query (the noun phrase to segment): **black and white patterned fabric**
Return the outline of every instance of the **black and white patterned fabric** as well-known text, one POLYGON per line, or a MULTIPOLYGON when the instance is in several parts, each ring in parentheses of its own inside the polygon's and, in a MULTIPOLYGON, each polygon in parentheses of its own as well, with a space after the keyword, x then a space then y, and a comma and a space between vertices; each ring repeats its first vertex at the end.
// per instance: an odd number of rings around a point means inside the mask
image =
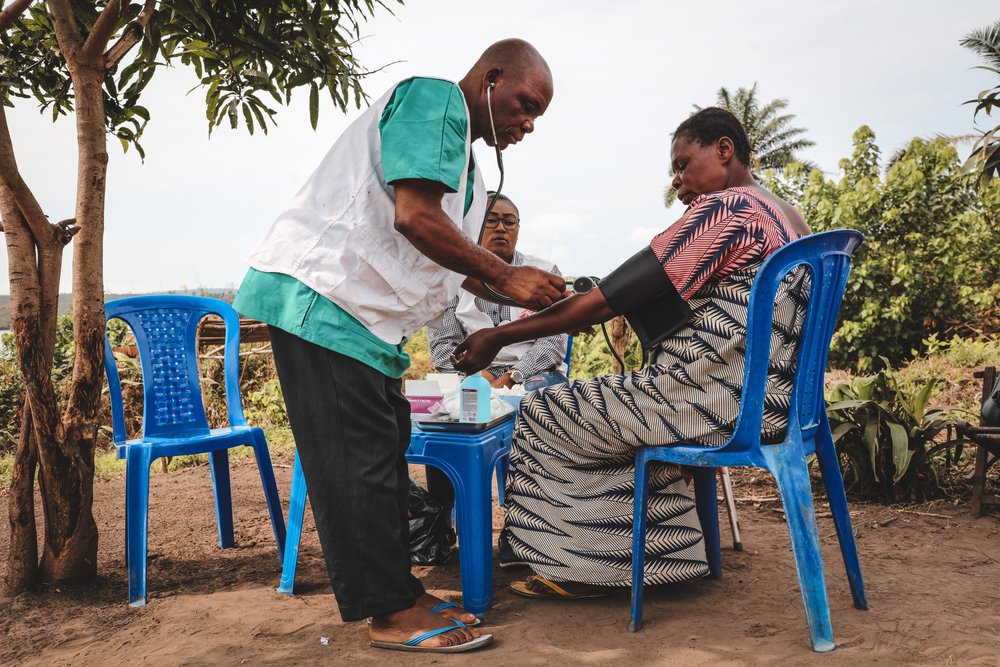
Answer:
MULTIPOLYGON (((694 312, 688 326, 666 341, 645 370, 575 382, 530 393, 522 402, 516 426, 507 485, 506 523, 514 553, 543 577, 610 586, 630 586, 635 447, 687 442, 721 447, 732 434, 739 408, 743 380, 748 299, 759 261, 704 286, 688 302, 694 312)), ((700 525, 692 497, 676 465, 654 464, 650 478, 645 584, 671 583, 708 574, 700 525)), ((783 438, 809 283, 805 270, 788 274, 776 299, 763 434, 769 441, 783 438)))

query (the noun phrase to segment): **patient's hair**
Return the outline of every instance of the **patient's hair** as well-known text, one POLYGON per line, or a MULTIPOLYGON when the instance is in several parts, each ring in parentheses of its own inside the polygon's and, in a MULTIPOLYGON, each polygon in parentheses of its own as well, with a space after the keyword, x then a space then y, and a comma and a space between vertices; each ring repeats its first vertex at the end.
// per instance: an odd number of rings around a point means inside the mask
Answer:
POLYGON ((519 217, 519 210, 516 204, 506 195, 501 193, 497 196, 495 191, 487 191, 487 201, 488 205, 493 199, 496 194, 497 201, 504 201, 511 205, 517 212, 519 217))
POLYGON ((696 112, 678 126, 674 134, 675 138, 683 136, 696 141, 703 147, 723 137, 727 137, 733 142, 737 158, 745 166, 749 166, 751 150, 750 143, 745 130, 739 120, 730 112, 724 109, 716 107, 708 107, 696 112))

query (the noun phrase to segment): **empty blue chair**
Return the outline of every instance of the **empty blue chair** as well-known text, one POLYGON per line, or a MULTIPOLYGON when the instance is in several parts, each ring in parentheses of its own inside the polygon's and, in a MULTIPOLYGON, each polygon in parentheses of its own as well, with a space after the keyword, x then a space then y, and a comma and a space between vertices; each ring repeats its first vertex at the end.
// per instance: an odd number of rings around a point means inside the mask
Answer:
POLYGON ((834 644, 806 457, 814 452, 819 462, 856 608, 868 609, 840 467, 826 414, 823 383, 830 342, 850 268, 850 258, 864 238, 855 230, 837 230, 804 237, 778 250, 763 263, 753 283, 749 303, 744 382, 739 415, 732 438, 721 448, 684 444, 636 449, 632 598, 630 631, 641 630, 649 462, 662 461, 696 467, 695 492, 711 573, 717 577, 721 571, 715 467, 750 466, 766 469, 775 477, 785 512, 812 646, 818 652, 833 650, 834 644), (767 378, 774 304, 779 283, 790 270, 805 264, 811 272, 811 290, 798 357, 785 438, 780 444, 761 443, 765 383, 767 378))
POLYGON ((232 509, 227 449, 244 445, 254 448, 281 562, 285 533, 281 507, 265 437, 261 429, 247 426, 243 413, 238 380, 239 318, 232 306, 220 300, 190 296, 166 295, 132 297, 111 301, 105 305, 106 320, 121 319, 130 327, 135 335, 143 378, 143 406, 142 435, 129 441, 126 436, 120 380, 110 343, 105 335, 105 363, 112 409, 113 439, 119 459, 126 459, 126 560, 129 582, 129 604, 134 607, 146 605, 146 572, 148 520, 149 470, 153 460, 160 457, 208 453, 214 493, 220 548, 226 548, 234 545, 232 509), (210 429, 204 410, 199 373, 196 338, 199 322, 207 315, 218 315, 225 324, 224 370, 229 427, 210 429))

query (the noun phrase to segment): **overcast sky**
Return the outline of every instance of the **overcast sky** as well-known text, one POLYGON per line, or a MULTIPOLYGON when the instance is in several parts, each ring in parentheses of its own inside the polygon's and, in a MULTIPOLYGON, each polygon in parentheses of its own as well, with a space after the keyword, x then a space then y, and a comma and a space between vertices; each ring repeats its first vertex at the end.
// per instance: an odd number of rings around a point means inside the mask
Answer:
MULTIPOLYGON (((816 145, 802 154, 836 178, 838 161, 850 154, 852 133, 863 123, 871 126, 885 155, 917 136, 967 133, 972 129, 971 108, 961 104, 995 82, 972 53, 957 43, 966 32, 1000 19, 997 0, 796 2, 786 1, 668 3, 661 0, 608 2, 574 0, 488 3, 447 0, 413 0, 366 23, 356 55, 369 70, 402 60, 369 78, 365 88, 374 100, 397 80, 420 73, 459 80, 489 43, 514 35, 531 41, 549 62, 556 82, 553 103, 524 143, 505 151, 506 191, 523 214, 519 248, 555 261, 565 274, 605 274, 683 213, 680 204, 665 210, 661 192, 668 179, 670 132, 697 105, 711 104, 719 87, 757 86, 761 99, 783 98, 816 145)), ((134 292, 238 285, 246 269, 245 256, 306 179, 339 134, 360 112, 340 113, 325 98, 317 131, 311 130, 304 91, 277 115, 279 125, 266 136, 220 128, 208 139, 203 90, 187 91, 197 83, 193 72, 180 66, 157 74, 141 101, 153 114, 143 139, 146 162, 110 141, 105 250, 105 282, 108 292, 134 292)), ((76 156, 73 121, 53 122, 22 100, 8 115, 21 170, 52 221, 73 216, 76 156)), ((479 141, 476 152, 491 188, 498 177, 491 150, 479 141)), ((71 288, 68 253, 61 291, 71 288)), ((7 252, 0 246, 0 265, 6 277, 7 252)))

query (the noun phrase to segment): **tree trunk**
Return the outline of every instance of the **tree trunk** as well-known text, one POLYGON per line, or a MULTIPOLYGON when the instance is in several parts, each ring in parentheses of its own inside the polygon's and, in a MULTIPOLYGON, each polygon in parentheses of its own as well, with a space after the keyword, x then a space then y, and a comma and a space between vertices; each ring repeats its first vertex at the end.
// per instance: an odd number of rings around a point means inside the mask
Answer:
POLYGON ((79 145, 77 217, 83 249, 74 253, 74 321, 75 349, 73 379, 64 417, 60 417, 57 397, 51 381, 63 240, 57 239, 57 227, 48 224, 17 171, 2 109, 0 115, 0 206, 10 258, 11 314, 19 366, 24 378, 31 431, 22 433, 12 480, 11 545, 3 593, 13 595, 30 587, 39 572, 33 496, 34 465, 37 460, 45 524, 45 538, 40 567, 41 580, 52 583, 83 581, 96 576, 98 535, 92 512, 94 456, 98 426, 97 419, 103 371, 103 287, 102 260, 103 215, 107 161, 102 92, 102 71, 94 67, 74 76, 79 145))
POLYGON ((3 167, 0 184, 0 215, 4 221, 5 239, 8 250, 10 283, 10 309, 19 363, 26 386, 25 407, 20 437, 12 472, 8 513, 11 536, 11 546, 7 560, 3 594, 14 595, 28 589, 35 583, 38 573, 38 552, 34 510, 34 483, 37 458, 37 445, 31 407, 31 393, 37 398, 45 393, 40 384, 50 383, 55 327, 53 317, 50 332, 42 326, 39 268, 36 250, 37 242, 8 183, 13 183, 19 187, 24 183, 16 183, 16 165, 11 158, 10 144, 4 114, 0 108, 0 163, 3 167), (40 355, 32 355, 26 347, 41 349, 40 355), (40 373, 44 381, 37 382, 40 373))
MULTIPOLYGON (((612 346, 619 357, 624 361, 631 333, 631 329, 623 315, 612 319, 609 323, 609 327, 610 331, 609 335, 612 346)), ((626 369, 620 364, 616 358, 612 354, 612 365, 613 373, 618 374, 623 373, 626 369)))
POLYGON ((37 461, 29 405, 25 402, 22 419, 22 427, 18 445, 15 455, 8 501, 8 511, 11 539, 2 594, 12 596, 29 589, 38 579, 38 550, 34 498, 34 480, 37 461))
MULTIPOLYGON (((26 406, 12 479, 10 507, 11 545, 2 593, 15 594, 29 587, 39 572, 33 490, 37 463, 45 523, 45 539, 40 568, 42 579, 51 583, 82 581, 96 576, 98 535, 92 512, 94 466, 104 355, 103 242, 107 156, 103 84, 107 68, 104 50, 122 13, 122 3, 106 5, 84 41, 70 0, 48 0, 48 6, 59 49, 68 66, 72 80, 78 143, 78 176, 74 232, 48 223, 42 210, 18 172, 4 110, 0 106, 0 217, 9 253, 11 314, 19 366, 26 386, 26 406), (79 231, 73 262, 73 314, 75 347, 74 366, 68 402, 61 417, 51 374, 54 350, 62 250, 75 231, 79 231)), ((0 19, 1 30, 31 3, 15 0, 0 19)), ((139 40, 133 39, 118 51, 115 62, 139 40)), ((149 1, 143 15, 147 21, 155 5, 149 1)))
POLYGON ((98 426, 98 415, 103 378, 104 332, 103 287, 103 232, 107 154, 102 91, 103 69, 95 66, 82 68, 73 72, 79 154, 78 167, 76 223, 81 230, 75 239, 73 261, 73 313, 75 356, 70 395, 60 424, 63 428, 62 437, 53 443, 59 450, 47 460, 43 454, 41 482, 46 531, 41 566, 42 580, 55 583, 87 580, 96 576, 98 534, 92 511, 94 463, 98 426))

